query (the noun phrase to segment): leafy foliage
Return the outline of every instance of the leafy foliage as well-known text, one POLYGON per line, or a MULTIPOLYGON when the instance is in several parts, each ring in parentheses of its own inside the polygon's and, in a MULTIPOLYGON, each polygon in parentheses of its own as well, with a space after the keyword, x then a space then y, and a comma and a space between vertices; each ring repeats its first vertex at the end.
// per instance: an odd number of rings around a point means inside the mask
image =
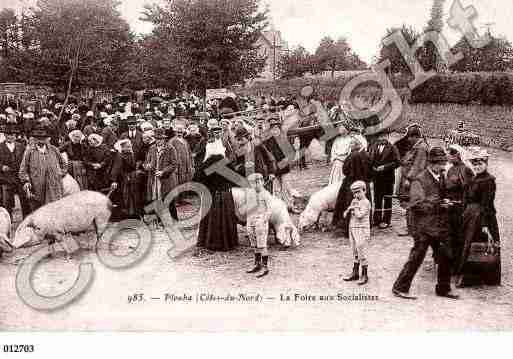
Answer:
MULTIPOLYGON (((10 26, 16 29, 16 36, 9 38, 5 45, 2 61, 8 72, 0 80, 21 81, 33 84, 44 84, 59 89, 66 89, 72 76, 73 87, 101 88, 106 87, 115 88, 120 79, 124 76, 126 61, 132 51, 133 37, 129 30, 129 26, 117 10, 119 2, 112 0, 38 0, 37 6, 20 18, 9 16, 9 11, 4 10, 1 14, 16 24, 10 26)), ((5 32, 4 22, 0 21, 0 30, 4 35, 10 31, 5 32)))
MULTIPOLYGON (((379 62, 389 60, 391 64, 390 69, 390 73, 400 73, 404 74, 410 72, 408 65, 408 63, 412 63, 413 59, 405 59, 395 44, 386 45, 382 44, 380 49, 379 62)), ((400 31, 409 46, 413 45, 419 36, 418 32, 412 27, 403 24, 401 28, 390 28, 386 30, 385 38, 389 36, 398 31, 400 31)))
POLYGON ((246 78, 255 77, 263 67, 265 59, 259 57, 255 44, 261 32, 267 25, 267 10, 261 11, 257 0, 167 0, 164 6, 146 6, 144 19, 153 23, 155 27, 153 33, 146 41, 147 49, 151 51, 151 57, 155 63, 167 58, 169 60, 160 64, 162 72, 157 73, 165 83, 179 83, 193 89, 204 89, 212 87, 223 87, 229 84, 242 83, 246 78))
POLYGON ((453 71, 461 72, 496 71, 502 72, 513 68, 513 50, 512 45, 508 40, 501 38, 491 37, 491 41, 487 45, 482 48, 475 48, 470 45, 466 38, 462 38, 453 48, 453 52, 463 52, 464 58, 450 68, 453 71))

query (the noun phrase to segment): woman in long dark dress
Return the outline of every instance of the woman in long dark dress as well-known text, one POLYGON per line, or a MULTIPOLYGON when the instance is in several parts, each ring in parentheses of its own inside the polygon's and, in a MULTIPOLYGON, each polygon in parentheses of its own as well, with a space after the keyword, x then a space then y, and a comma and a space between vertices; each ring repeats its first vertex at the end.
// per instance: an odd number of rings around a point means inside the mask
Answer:
POLYGON ((87 146, 84 134, 78 130, 73 130, 68 136, 70 140, 60 147, 59 150, 62 153, 66 153, 66 155, 68 166, 68 173, 76 180, 79 185, 81 190, 86 190, 89 188, 86 167, 84 163, 84 158, 87 150, 87 146))
POLYGON ((110 167, 112 158, 112 154, 107 146, 103 142, 103 137, 97 134, 91 134, 88 138, 89 145, 85 153, 84 162, 87 169, 88 181, 89 188, 94 191, 100 191, 109 186, 108 177, 106 174, 110 167))
POLYGON ((447 172, 446 181, 446 197, 453 202, 449 209, 449 236, 453 257, 453 268, 457 269, 462 254, 463 246, 463 239, 460 234, 463 223, 464 201, 465 190, 467 189, 473 178, 474 174, 470 168, 464 162, 462 158, 463 150, 459 145, 451 145, 448 149, 448 157, 449 161, 452 165, 447 172))
POLYGON ((353 183, 357 181, 362 181, 366 183, 367 187, 367 197, 369 197, 371 176, 371 166, 370 159, 367 153, 362 147, 361 142, 356 138, 351 138, 351 152, 347 159, 344 161, 343 170, 344 178, 338 194, 333 217, 332 224, 336 229, 336 234, 348 238, 349 232, 349 218, 344 218, 343 214, 352 202, 353 196, 350 188, 353 183))
POLYGON ((238 244, 237 221, 235 211, 235 206, 231 190, 234 185, 220 174, 215 172, 208 175, 205 172, 208 168, 217 162, 225 158, 223 145, 218 141, 207 144, 205 160, 197 170, 193 181, 201 183, 209 189, 212 197, 212 205, 208 212, 201 221, 197 243, 198 247, 208 249, 214 251, 227 251, 235 248, 238 244))
POLYGON ((481 241, 483 229, 487 228, 493 242, 500 243, 500 237, 495 208, 496 180, 488 171, 488 153, 483 150, 475 149, 471 155, 471 160, 475 175, 465 192, 465 209, 463 215, 462 235, 464 243, 463 251, 457 273, 459 276, 457 282, 458 287, 468 286, 474 284, 474 279, 487 284, 496 285, 500 285, 500 262, 497 271, 499 273, 494 273, 488 278, 488 274, 484 274, 483 278, 476 278, 476 273, 470 273, 472 278, 467 278, 466 274, 469 272, 466 267, 472 243, 481 241))
POLYGON ((112 197, 112 201, 119 205, 120 213, 116 213, 123 218, 140 218, 143 214, 144 202, 143 193, 140 192, 140 179, 141 171, 138 167, 135 154, 134 154, 130 140, 126 139, 118 141, 115 146, 117 152, 114 156, 110 174, 111 189, 113 192, 112 197))

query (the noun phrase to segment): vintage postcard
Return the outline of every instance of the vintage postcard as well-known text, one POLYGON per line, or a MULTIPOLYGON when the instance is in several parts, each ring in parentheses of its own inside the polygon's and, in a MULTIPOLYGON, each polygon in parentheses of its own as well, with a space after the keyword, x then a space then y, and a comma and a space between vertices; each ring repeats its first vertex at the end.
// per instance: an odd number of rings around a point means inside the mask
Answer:
MULTIPOLYGON (((1 0, 0 11, 0 330, 4 332, 135 332, 355 332, 510 331, 513 327, 512 257, 511 252, 513 181, 513 31, 509 23, 513 10, 512 1, 457 0, 367 1, 249 0, 1 0)), ((2 342, 2 353, 33 352, 31 344, 2 342)))

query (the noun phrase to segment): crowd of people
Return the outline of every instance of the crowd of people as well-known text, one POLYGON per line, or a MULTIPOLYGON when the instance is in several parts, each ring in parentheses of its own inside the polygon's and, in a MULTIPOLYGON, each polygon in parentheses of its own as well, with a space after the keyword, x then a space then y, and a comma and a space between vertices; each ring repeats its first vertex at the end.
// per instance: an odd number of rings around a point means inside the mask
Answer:
MULTIPOLYGON (((262 239, 267 239, 269 204, 261 194, 267 192, 283 200, 291 213, 296 213, 290 172, 293 160, 284 152, 280 142, 289 140, 283 130, 280 110, 299 107, 292 99, 241 98, 207 102, 191 96, 157 103, 104 103, 88 106, 84 103, 69 106, 62 112, 62 103, 50 103, 37 114, 31 106, 18 111, 8 106, 0 116, 0 180, 2 205, 13 215, 15 194, 19 197, 23 216, 63 196, 62 178, 69 173, 82 189, 108 193, 115 207, 112 220, 143 217, 146 204, 166 197, 176 186, 193 181, 204 184, 213 196, 211 208, 201 221, 197 243, 198 247, 214 251, 228 251, 238 246, 236 209, 231 189, 242 184, 210 169, 222 160, 232 172, 249 181, 257 196, 257 211, 248 218, 248 233, 256 249, 254 274, 262 269, 268 274, 268 255, 262 239), (239 110, 255 113, 251 120, 232 115, 239 110)), ((367 247, 372 228, 383 230, 391 226, 392 200, 397 195, 406 211, 406 231, 400 234, 413 236, 414 244, 408 260, 393 287, 394 295, 410 299, 410 285, 430 246, 438 266, 437 295, 454 298, 450 286, 451 275, 459 275, 458 286, 464 286, 465 267, 472 243, 480 239, 484 230, 496 244, 500 242, 494 202, 496 188, 494 177, 487 172, 488 154, 480 149, 469 149, 471 166, 463 160, 463 149, 458 146, 430 148, 418 125, 410 126, 401 141, 392 144, 387 130, 371 138, 364 135, 363 129, 338 107, 330 108, 330 116, 337 124, 337 135, 327 146, 331 168, 329 184, 340 184, 333 219, 336 236, 350 238, 354 256, 353 270, 346 280, 366 284, 368 279, 367 247), (448 160, 452 166, 445 172, 448 160)), ((169 208, 172 218, 178 219, 177 207, 186 203, 187 197, 182 195, 171 201, 169 208)), ((306 168, 305 155, 298 166, 306 168)), ((307 138, 301 146, 306 147, 311 138, 307 138)))
POLYGON ((337 236, 349 238, 353 247, 354 265, 351 274, 344 280, 351 281, 359 279, 361 266, 363 282, 368 282, 368 265, 365 253, 372 226, 377 230, 383 230, 391 226, 393 197, 398 197, 402 206, 406 209, 406 230, 397 234, 401 236, 413 236, 414 244, 409 257, 393 287, 393 293, 400 298, 415 299, 409 292, 411 284, 430 246, 438 269, 436 295, 455 299, 459 297, 452 293, 450 284, 453 275, 458 287, 480 283, 495 285, 500 284, 500 258, 492 270, 496 273, 476 273, 476 267, 470 268, 468 261, 473 243, 488 241, 494 249, 500 247, 500 238, 494 203, 496 191, 495 179, 488 171, 489 153, 478 147, 465 148, 457 144, 448 144, 447 149, 440 147, 430 147, 423 135, 419 125, 413 124, 407 128, 405 137, 393 144, 386 130, 373 138, 370 144, 353 129, 341 125, 331 148, 331 158, 332 168, 329 182, 342 181, 336 203, 333 221, 337 236), (363 199, 364 194, 373 202, 372 211, 363 199), (395 183, 399 183, 398 191, 394 189, 395 183))

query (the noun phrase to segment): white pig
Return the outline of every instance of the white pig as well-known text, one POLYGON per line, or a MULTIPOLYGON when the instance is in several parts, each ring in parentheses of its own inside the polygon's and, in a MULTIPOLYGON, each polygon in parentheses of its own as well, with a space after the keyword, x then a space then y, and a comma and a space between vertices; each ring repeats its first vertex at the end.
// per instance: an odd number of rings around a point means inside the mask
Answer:
MULTIPOLYGON (((271 212, 270 223, 273 227, 276 233, 276 238, 280 244, 286 247, 290 247, 291 245, 298 246, 300 245, 300 236, 296 226, 293 223, 288 211, 287 206, 283 201, 276 197, 271 195, 268 191, 264 190, 262 194, 271 197, 271 212)), ((246 191, 242 188, 232 188, 232 193, 235 205, 236 214, 240 222, 244 223, 246 220, 246 191)))
POLYGON ((57 201, 47 204, 25 218, 19 226, 16 231, 13 243, 14 248, 18 248, 28 243, 42 241, 46 235, 51 235, 61 239, 63 235, 84 232, 89 230, 94 227, 99 238, 106 228, 112 212, 112 204, 108 197, 98 192, 88 191, 80 191, 80 192, 72 194, 57 201))
POLYGON ((323 211, 327 211, 334 210, 337 198, 342 182, 337 182, 323 188, 311 196, 305 209, 300 215, 299 224, 299 230, 302 231, 306 228, 314 224, 318 226, 320 217, 323 211))
POLYGON ((62 181, 63 185, 63 196, 67 196, 74 193, 80 192, 80 188, 78 183, 71 175, 67 174, 63 177, 62 181))
POLYGON ((12 249, 10 242, 11 222, 11 218, 8 212, 4 207, 0 207, 0 251, 10 252, 12 249))

